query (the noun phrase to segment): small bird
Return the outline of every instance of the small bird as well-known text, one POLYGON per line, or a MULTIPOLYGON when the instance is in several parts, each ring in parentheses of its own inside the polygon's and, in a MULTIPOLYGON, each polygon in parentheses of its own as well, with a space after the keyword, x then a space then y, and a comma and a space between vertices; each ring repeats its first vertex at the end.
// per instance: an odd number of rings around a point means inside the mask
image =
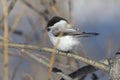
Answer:
POLYGON ((48 35, 50 39, 50 40, 54 46, 57 44, 58 41, 58 43, 57 48, 59 50, 65 52, 70 52, 73 48, 74 46, 78 46, 80 42, 80 38, 83 37, 89 37, 98 35, 98 33, 91 33, 81 32, 77 29, 76 29, 71 25, 69 23, 66 19, 63 18, 58 16, 55 16, 49 20, 47 25, 46 29, 48 33, 48 35), (58 40, 59 38, 59 43, 58 40), (63 35, 60 35, 61 34, 63 35))

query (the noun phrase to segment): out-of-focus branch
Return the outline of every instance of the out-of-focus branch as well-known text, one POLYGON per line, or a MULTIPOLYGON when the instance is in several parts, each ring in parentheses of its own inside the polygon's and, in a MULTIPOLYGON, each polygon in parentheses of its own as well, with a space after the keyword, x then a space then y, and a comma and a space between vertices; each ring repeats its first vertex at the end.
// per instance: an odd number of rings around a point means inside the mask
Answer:
POLYGON ((12 33, 14 33, 16 28, 19 23, 20 19, 21 21, 22 14, 23 13, 19 14, 18 14, 11 28, 9 32, 9 36, 11 36, 12 33))
POLYGON ((13 72, 13 76, 12 74, 11 80, 15 80, 15 77, 17 72, 21 66, 24 61, 24 59, 23 59, 19 61, 15 67, 14 71, 13 72))
MULTIPOLYGON (((51 57, 50 62, 50 66, 48 74, 48 80, 50 80, 51 76, 52 69, 54 62, 55 57, 57 50, 57 46, 59 45, 60 39, 63 34, 63 33, 62 31, 59 35, 59 37, 56 43, 53 48, 51 57)), ((64 31, 64 30, 63 29, 63 31, 64 31)))
POLYGON ((119 50, 114 57, 109 60, 110 70, 109 69, 110 80, 120 80, 120 50, 119 50))
POLYGON ((10 4, 8 8, 8 13, 10 13, 14 7, 17 1, 18 0, 11 0, 10 4))
MULTIPOLYGON (((16 2, 18 1, 16 0, 11 0, 10 4, 8 8, 8 14, 11 12, 14 7, 16 2)), ((2 22, 4 17, 5 16, 1 16, 0 18, 0 22, 2 22)))
POLYGON ((4 21, 4 40, 3 44, 4 50, 4 80, 9 80, 9 72, 8 65, 9 61, 8 54, 8 11, 7 4, 6 0, 2 0, 3 12, 4 17, 3 15, 4 21))
MULTIPOLYGON (((75 53, 67 53, 61 52, 56 50, 56 53, 60 55, 70 57, 81 61, 91 65, 95 67, 103 70, 108 72, 110 68, 109 66, 100 62, 98 62, 88 58, 79 56, 74 54, 75 53)), ((49 53, 53 52, 54 49, 48 48, 42 48, 38 46, 31 45, 19 44, 13 43, 9 43, 8 46, 12 48, 17 48, 30 49, 42 51, 49 53)), ((0 42, 0 46, 2 47, 3 46, 3 42, 0 42)))
POLYGON ((22 79, 20 80, 34 80, 32 76, 31 75, 27 73, 28 74, 25 73, 22 77, 22 79))
POLYGON ((53 11, 51 12, 58 16, 60 16, 61 15, 59 11, 56 6, 56 1, 54 0, 55 1, 51 0, 52 1, 48 0, 45 0, 45 3, 48 3, 46 4, 50 6, 50 10, 53 11))
MULTIPOLYGON (((17 1, 18 0, 10 0, 10 3, 8 7, 8 16, 10 13, 13 9, 17 1)), ((22 35, 22 32, 17 30, 12 30, 15 34, 22 35)), ((4 17, 5 16, 1 16, 0 18, 0 22, 2 22, 4 17)), ((10 26, 9 28, 8 26, 8 30, 11 30, 10 26)), ((4 30, 3 26, 2 29, 4 30)), ((17 24, 13 25, 16 26, 16 25, 17 24)))
MULTIPOLYGON (((45 66, 49 68, 50 68, 50 67, 49 63, 45 62, 43 59, 39 58, 36 56, 27 51, 23 49, 21 51, 26 54, 33 59, 39 62, 40 63, 41 63, 45 66)), ((52 69, 52 73, 53 72, 62 77, 66 80, 74 80, 63 73, 63 72, 55 67, 53 67, 52 69)))
POLYGON ((40 15, 42 15, 47 22, 49 20, 47 16, 44 12, 41 12, 35 8, 29 3, 25 0, 20 0, 30 8, 36 12, 40 15))
POLYGON ((73 13, 72 8, 72 0, 69 0, 68 4, 69 6, 69 19, 70 23, 73 23, 72 18, 72 13, 73 15, 72 11, 73 13))

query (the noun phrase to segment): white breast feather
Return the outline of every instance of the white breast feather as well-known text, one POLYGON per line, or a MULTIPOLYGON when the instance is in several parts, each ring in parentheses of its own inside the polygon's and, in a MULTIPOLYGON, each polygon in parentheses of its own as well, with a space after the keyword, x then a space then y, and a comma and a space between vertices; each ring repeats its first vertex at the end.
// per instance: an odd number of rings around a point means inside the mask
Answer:
POLYGON ((53 45, 55 46, 58 41, 59 38, 60 40, 57 46, 58 51, 59 50, 66 51, 70 51, 73 47, 78 45, 79 43, 79 41, 71 36, 65 36, 60 38, 56 37, 50 33, 48 33, 48 34, 53 45))

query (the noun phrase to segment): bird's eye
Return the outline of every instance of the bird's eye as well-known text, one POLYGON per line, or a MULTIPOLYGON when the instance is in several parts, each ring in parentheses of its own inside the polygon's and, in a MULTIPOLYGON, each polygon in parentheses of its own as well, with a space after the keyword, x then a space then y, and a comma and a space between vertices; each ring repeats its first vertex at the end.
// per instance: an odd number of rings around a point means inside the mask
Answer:
POLYGON ((50 28, 47 28, 48 31, 50 31, 50 28))
POLYGON ((50 28, 48 27, 44 28, 48 31, 50 31, 50 28))

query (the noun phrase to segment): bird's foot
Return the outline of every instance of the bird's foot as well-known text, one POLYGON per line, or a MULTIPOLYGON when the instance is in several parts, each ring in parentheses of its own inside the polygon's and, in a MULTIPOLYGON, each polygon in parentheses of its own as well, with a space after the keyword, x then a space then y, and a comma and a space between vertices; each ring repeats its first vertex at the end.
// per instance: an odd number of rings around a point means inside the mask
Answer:
POLYGON ((66 51, 58 50, 58 53, 62 52, 67 54, 66 55, 72 51, 66 51))

